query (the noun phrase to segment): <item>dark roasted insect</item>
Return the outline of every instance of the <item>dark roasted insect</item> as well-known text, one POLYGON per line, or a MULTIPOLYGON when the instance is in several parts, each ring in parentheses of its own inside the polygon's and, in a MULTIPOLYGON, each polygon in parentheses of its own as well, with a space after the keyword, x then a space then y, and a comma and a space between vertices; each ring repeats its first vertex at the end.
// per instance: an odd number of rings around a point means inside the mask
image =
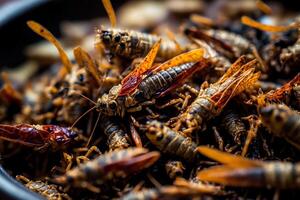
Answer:
POLYGON ((272 103, 282 103, 282 102, 288 105, 293 105, 291 104, 297 105, 297 103, 295 102, 299 101, 299 98, 297 96, 297 88, 300 84, 300 74, 297 74, 292 80, 285 84, 281 87, 276 89, 277 90, 272 90, 265 94, 258 97, 259 104, 272 103))
POLYGON ((193 163, 192 162, 197 160, 198 158, 197 145, 192 141, 190 137, 185 137, 179 133, 173 130, 166 126, 162 123, 158 121, 150 121, 146 126, 146 135, 153 145, 154 144, 161 151, 168 154, 175 155, 176 155, 183 158, 189 162, 193 163))
POLYGON ((78 134, 78 132, 67 127, 62 127, 54 125, 32 125, 26 124, 12 125, 8 125, 0 124, 0 138, 4 140, 10 141, 14 143, 18 143, 26 146, 35 148, 37 150, 44 150, 50 148, 55 151, 60 149, 64 149, 70 142, 74 141, 74 139, 78 134))
POLYGON ((165 167, 167 173, 170 178, 171 179, 175 179, 177 177, 181 177, 183 174, 185 169, 182 162, 180 161, 174 160, 170 160, 166 162, 165 167))
POLYGON ((70 184, 76 187, 81 187, 86 188, 95 192, 99 192, 99 189, 92 185, 92 183, 99 184, 103 183, 108 180, 118 177, 124 177, 131 174, 138 172, 152 165, 160 156, 159 152, 148 152, 148 150, 143 148, 128 148, 121 150, 116 150, 102 155, 92 160, 86 162, 68 171, 65 175, 58 177, 54 179, 55 182, 61 184, 70 184))
POLYGON ((126 133, 123 127, 121 127, 119 123, 115 120, 106 116, 103 116, 101 119, 101 127, 103 130, 104 134, 108 137, 107 140, 108 145, 110 150, 121 149, 125 149, 129 147, 130 146, 129 137, 126 133))
POLYGON ((49 200, 60 200, 67 199, 67 200, 71 199, 67 194, 59 192, 58 190, 58 186, 57 186, 53 184, 49 184, 45 182, 41 181, 32 181, 27 178, 23 176, 16 176, 16 179, 25 184, 26 187, 31 190, 40 194, 49 200))
POLYGON ((154 46, 141 64, 133 71, 125 77, 119 85, 113 87, 108 94, 104 94, 97 102, 96 109, 101 112, 107 115, 118 115, 122 117, 124 116, 126 112, 133 112, 140 111, 143 105, 154 104, 153 97, 158 97, 163 95, 181 84, 194 72, 202 69, 206 67, 206 62, 202 61, 204 52, 202 49, 199 49, 188 52, 175 57, 168 61, 160 65, 151 67, 159 47, 160 41, 154 45, 154 46))
MULTIPOLYGON (((140 57, 145 57, 153 46, 159 41, 160 37, 155 35, 140 32, 136 31, 116 29, 97 29, 97 38, 96 45, 98 43, 103 44, 110 54, 132 59, 140 57)), ((167 38, 163 38, 159 49, 157 54, 157 58, 161 60, 166 60, 178 55, 185 51, 180 48, 176 42, 172 40, 167 38)))
POLYGON ((227 132, 232 136, 234 140, 237 144, 241 144, 241 138, 243 135, 245 136, 247 132, 246 129, 245 125, 242 121, 240 116, 239 113, 234 110, 235 109, 230 108, 225 110, 224 111, 221 117, 222 117, 222 125, 227 132))
POLYGON ((288 142, 299 149, 300 147, 300 136, 297 135, 300 134, 300 114, 297 112, 284 105, 278 105, 274 104, 276 105, 268 105, 264 107, 260 107, 259 110, 259 114, 260 114, 263 125, 265 126, 273 133, 277 136, 285 138, 288 142))
POLYGON ((189 36, 206 41, 208 43, 213 46, 214 46, 217 51, 225 56, 230 59, 234 59, 239 57, 245 54, 248 54, 252 52, 253 44, 252 44, 245 38, 244 38, 240 35, 224 30, 216 30, 212 29, 204 30, 189 28, 185 30, 185 33, 189 36))
POLYGON ((221 194, 220 189, 219 187, 206 184, 197 184, 189 182, 184 179, 176 179, 173 186, 165 186, 155 189, 144 189, 140 191, 133 191, 129 193, 121 198, 123 200, 146 200, 167 199, 193 199, 199 197, 201 197, 207 194, 212 194, 217 195, 221 194))
POLYGON ((223 108, 229 101, 233 97, 237 95, 241 92, 247 87, 252 85, 256 82, 260 75, 260 73, 254 73, 254 69, 253 67, 256 63, 256 59, 246 63, 246 57, 240 57, 231 67, 216 83, 212 84, 206 88, 200 90, 198 96, 195 100, 179 118, 176 128, 178 131, 183 121, 187 126, 185 130, 182 131, 187 134, 192 133, 195 129, 199 129, 204 128, 204 122, 216 116, 221 112, 223 108))
POLYGON ((224 164, 224 165, 212 167, 208 169, 203 170, 198 173, 198 176, 200 180, 213 182, 231 186, 244 187, 271 187, 283 189, 290 188, 300 188, 299 177, 299 164, 294 164, 289 162, 271 161, 250 160, 240 156, 235 156, 231 154, 208 148, 209 147, 199 147, 199 151, 204 155, 212 159, 224 164))

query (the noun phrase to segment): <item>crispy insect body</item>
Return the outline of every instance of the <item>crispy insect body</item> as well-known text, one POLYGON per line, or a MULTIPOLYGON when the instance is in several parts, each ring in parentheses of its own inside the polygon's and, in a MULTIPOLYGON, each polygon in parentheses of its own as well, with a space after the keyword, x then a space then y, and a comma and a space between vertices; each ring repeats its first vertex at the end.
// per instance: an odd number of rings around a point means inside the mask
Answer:
POLYGON ((278 105, 274 104, 276 105, 270 105, 263 107, 259 107, 259 111, 263 125, 267 127, 271 132, 280 137, 281 137, 285 138, 288 142, 297 148, 300 149, 300 116, 298 112, 292 110, 288 107, 284 105, 278 105))
POLYGON ((24 183, 26 187, 34 192, 38 193, 45 197, 46 199, 51 200, 57 200, 70 199, 67 194, 63 194, 59 192, 57 186, 53 184, 47 184, 46 182, 40 181, 32 181, 22 176, 17 176, 16 179, 18 179, 20 181, 24 182, 24 183))
POLYGON ((295 188, 299 188, 300 186, 299 178, 300 174, 300 165, 287 162, 270 161, 266 162, 258 160, 253 160, 247 159, 243 157, 234 155, 205 147, 199 147, 199 151, 204 155, 214 160, 218 161, 224 165, 212 167, 201 171, 198 174, 199 179, 203 181, 208 181, 226 185, 230 186, 245 187, 271 187, 280 189, 295 188))
POLYGON ((233 109, 226 109, 224 113, 222 115, 222 119, 221 121, 222 125, 227 132, 232 136, 234 140, 237 144, 241 144, 241 137, 242 135, 246 135, 247 131, 245 125, 242 121, 240 115, 233 109))
POLYGON ((298 101, 297 94, 294 92, 297 91, 297 88, 300 84, 300 73, 296 75, 292 80, 285 84, 281 87, 273 91, 271 91, 266 94, 261 96, 260 98, 263 98, 265 102, 270 103, 274 103, 283 102, 287 104, 289 104, 293 102, 294 101, 298 101))
POLYGON ((241 56, 250 52, 253 46, 248 40, 240 35, 224 30, 209 29, 209 30, 190 29, 186 29, 185 31, 187 35, 203 40, 215 46, 217 51, 222 51, 219 53, 225 54, 225 56, 227 56, 231 58, 237 58, 241 56))
MULTIPOLYGON (((182 84, 191 74, 208 66, 208 63, 203 58, 204 51, 201 49, 197 49, 177 56, 156 67, 149 69, 151 66, 145 69, 141 69, 141 74, 138 73, 141 68, 138 68, 122 80, 122 84, 113 87, 109 92, 109 94, 104 94, 97 102, 97 110, 111 116, 118 115, 122 117, 124 116, 126 111, 130 111, 129 109, 133 107, 138 108, 130 112, 133 112, 141 110, 139 104, 143 103, 152 99, 163 95, 182 84), (142 78, 144 73, 146 77, 142 78)), ((148 54, 144 61, 149 63, 148 54)), ((144 63, 140 64, 143 68, 144 63)), ((160 46, 156 46, 157 49, 160 46)), ((154 59, 155 56, 151 58, 154 59)))
MULTIPOLYGON (((123 30, 119 29, 108 29, 102 30, 98 29, 97 34, 96 45, 102 43, 105 47, 111 54, 127 58, 132 59, 140 57, 145 57, 155 43, 159 40, 158 36, 140 32, 136 31, 123 30)), ((175 41, 165 38, 164 38, 159 49, 157 57, 162 60, 166 60, 178 55, 184 51, 181 48, 179 49, 175 41)))
POLYGON ((204 128, 204 121, 207 121, 216 116, 221 112, 223 108, 228 102, 231 98, 235 96, 241 92, 247 87, 254 84, 257 80, 260 74, 258 73, 254 73, 254 68, 252 67, 256 64, 256 60, 253 60, 245 64, 245 57, 242 57, 236 61, 227 71, 216 83, 212 84, 207 88, 203 90, 200 90, 198 97, 194 101, 181 116, 180 121, 184 121, 186 123, 187 127, 186 133, 189 133, 196 129, 204 128))
POLYGON ((141 171, 141 170, 149 167, 158 160, 159 156, 160 156, 159 152, 148 152, 148 150, 143 148, 128 148, 121 150, 117 150, 101 155, 94 159, 82 164, 77 167, 72 169, 62 176, 58 177, 54 179, 55 182, 61 184, 71 184, 76 187, 87 187, 88 183, 92 183, 101 184, 108 180, 111 180, 117 177, 125 177, 131 174, 141 171))
POLYGON ((108 137, 107 142, 110 150, 121 149, 125 149, 129 147, 130 145, 129 138, 122 127, 114 120, 106 116, 101 118, 101 126, 105 135, 108 137))
POLYGON ((176 179, 174 178, 179 177, 183 175, 185 169, 181 161, 174 160, 170 160, 166 162, 165 167, 167 173, 171 180, 172 179, 176 179))
POLYGON ((140 191, 133 191, 129 193, 121 198, 123 200, 147 200, 168 199, 193 199, 197 197, 200 197, 206 194, 210 194, 217 195, 221 194, 220 191, 220 187, 208 185, 200 184, 194 184, 185 180, 186 179, 176 179, 174 183, 176 185, 168 186, 163 186, 159 188, 155 189, 144 189, 140 191))
POLYGON ((62 127, 54 125, 32 125, 26 124, 12 125, 8 125, 0 124, 0 139, 1 139, 21 144, 25 146, 36 148, 38 150, 42 150, 49 147, 53 150, 57 150, 65 148, 67 144, 71 142, 79 134, 70 128, 66 127, 62 127))
POLYGON ((182 135, 166 126, 162 123, 158 121, 151 121, 151 122, 147 124, 147 130, 146 135, 151 142, 153 144, 164 153, 165 153, 178 156, 192 163, 192 162, 197 160, 198 158, 197 145, 189 137, 185 137, 182 135))
POLYGON ((289 71, 296 71, 298 66, 300 62, 300 39, 298 39, 295 44, 286 48, 282 49, 282 50, 279 57, 280 57, 280 61, 284 68, 289 71))

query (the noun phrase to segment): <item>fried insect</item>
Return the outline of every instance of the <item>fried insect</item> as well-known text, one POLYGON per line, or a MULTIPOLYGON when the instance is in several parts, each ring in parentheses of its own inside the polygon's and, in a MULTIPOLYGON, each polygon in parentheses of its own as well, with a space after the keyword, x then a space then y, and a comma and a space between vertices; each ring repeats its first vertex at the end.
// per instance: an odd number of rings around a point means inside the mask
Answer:
POLYGON ((143 148, 128 148, 121 150, 116 150, 102 155, 92 160, 86 162, 72 169, 62 176, 54 178, 53 181, 59 184, 70 184, 75 187, 79 187, 86 188, 95 192, 99 192, 99 189, 92 185, 92 183, 98 184, 102 184, 106 181, 111 180, 118 177, 125 177, 131 174, 141 171, 141 170, 149 167, 157 161, 160 156, 159 152, 148 152, 148 150, 143 148))
POLYGON ((237 144, 241 144, 241 138, 243 135, 245 136, 247 132, 245 125, 242 121, 240 116, 238 112, 237 112, 233 109, 226 109, 224 113, 222 115, 222 119, 221 121, 222 125, 227 132, 233 137, 233 139, 237 144))
POLYGON ((292 104, 294 101, 295 103, 300 100, 297 97, 297 93, 294 91, 297 91, 297 88, 300 84, 300 73, 299 73, 290 81, 285 84, 281 87, 275 90, 272 90, 265 94, 258 97, 259 100, 261 104, 268 103, 278 103, 283 102, 288 105, 292 104))
POLYGON ((16 176, 16 179, 21 182, 25 184, 26 187, 34 192, 36 192, 40 194, 49 200, 61 200, 65 199, 69 200, 71 199, 67 194, 59 192, 58 190, 58 186, 57 186, 53 184, 49 184, 45 182, 41 181, 32 181, 27 178, 23 176, 16 176))
POLYGON ((183 165, 184 164, 180 161, 174 160, 169 160, 171 161, 167 161, 165 165, 165 168, 168 175, 172 180, 176 178, 177 177, 181 177, 183 175, 185 168, 183 165))
POLYGON ((203 57, 204 52, 202 49, 198 49, 182 54, 171 59, 160 65, 151 67, 159 47, 160 42, 158 42, 149 53, 141 64, 125 77, 120 84, 111 88, 108 94, 105 94, 100 98, 97 101, 96 109, 100 112, 110 116, 117 115, 123 117, 126 112, 133 112, 140 111, 143 105, 149 105, 154 103, 154 97, 159 97, 164 95, 182 84, 192 73, 207 67, 207 63, 203 57))
POLYGON ((287 73, 288 73, 291 71, 297 71, 298 66, 300 62, 300 39, 298 35, 298 39, 299 38, 293 45, 283 49, 282 50, 279 57, 280 57, 280 61, 282 66, 287 73))
POLYGON ((101 127, 104 133, 108 138, 107 139, 107 143, 109 147, 109 149, 113 151, 113 150, 120 149, 125 149, 129 147, 130 145, 129 138, 125 131, 124 132, 124 128, 120 126, 120 124, 115 120, 106 116, 103 116, 101 119, 101 127))
POLYGON ((15 143, 34 148, 35 150, 42 151, 46 149, 50 148, 55 151, 66 148, 67 145, 73 141, 76 136, 77 138, 78 132, 67 127, 63 127, 55 125, 34 125, 26 124, 12 125, 8 125, 0 124, 0 139, 6 140, 15 143))
POLYGON ((239 58, 216 83, 212 84, 205 89, 201 89, 198 96, 194 101, 187 109, 184 113, 180 115, 176 125, 176 129, 179 130, 183 122, 186 126, 186 129, 182 131, 187 134, 191 134, 194 130, 199 129, 205 129, 205 122, 218 115, 229 101, 233 97, 237 95, 245 89, 255 83, 259 77, 261 73, 254 73, 254 66, 256 63, 256 59, 246 63, 246 58, 244 57, 239 58))
POLYGON ((174 183, 176 185, 168 186, 163 186, 159 188, 155 189, 144 189, 140 191, 133 191, 122 197, 120 198, 123 200, 147 200, 168 199, 193 199, 199 197, 201 197, 207 194, 219 195, 220 194, 220 187, 204 184, 194 184, 185 180, 186 179, 176 179, 174 183))
POLYGON ((204 155, 214 160, 218 161, 224 165, 212 167, 201 171, 198 174, 199 179, 203 181, 208 181, 212 182, 226 185, 230 186, 245 187, 271 187, 280 189, 295 188, 300 188, 299 177, 299 164, 294 164, 289 162, 271 161, 266 162, 258 160, 253 160, 247 159, 243 157, 234 155, 216 150, 206 147, 199 147, 199 152, 204 155))
POLYGON ((186 160, 191 163, 198 160, 199 156, 197 150, 197 144, 192 141, 190 137, 185 137, 179 133, 173 130, 166 126, 162 123, 154 120, 154 121, 149 122, 146 126, 146 135, 152 144, 154 145, 164 153, 170 154, 171 155, 175 155, 185 159, 186 160))
POLYGON ((253 48, 253 44, 249 42, 246 38, 242 37, 241 35, 226 31, 227 30, 221 30, 213 29, 203 30, 192 28, 188 28, 185 30, 185 34, 191 37, 203 40, 214 47, 215 47, 215 50, 232 60, 233 60, 245 54, 247 54, 251 53, 253 48))
MULTIPOLYGON (((160 39, 160 37, 155 35, 130 30, 112 29, 98 29, 96 37, 96 46, 103 44, 108 53, 112 55, 115 55, 126 58, 131 59, 142 57, 145 57, 153 47, 160 39)), ((186 50, 183 48, 178 48, 178 44, 174 41, 167 38, 163 38, 157 55, 157 59, 162 60, 166 60, 178 55, 186 50)))
POLYGON ((268 105, 264 107, 259 107, 259 112, 263 125, 269 129, 269 130, 277 136, 282 137, 285 139, 291 144, 297 148, 300 149, 300 116, 298 112, 294 111, 288 107, 284 105, 280 105, 274 104, 276 105, 268 105))

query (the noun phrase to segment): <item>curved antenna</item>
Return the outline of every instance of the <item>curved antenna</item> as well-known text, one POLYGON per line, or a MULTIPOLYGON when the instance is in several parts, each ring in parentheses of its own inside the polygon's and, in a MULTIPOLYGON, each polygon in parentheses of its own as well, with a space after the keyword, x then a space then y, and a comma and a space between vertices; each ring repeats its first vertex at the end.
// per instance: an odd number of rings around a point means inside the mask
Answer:
POLYGON ((54 45, 57 49, 60 55, 62 63, 68 72, 71 72, 72 64, 67 55, 65 51, 60 43, 49 30, 48 30, 40 24, 34 21, 27 21, 27 25, 28 25, 30 29, 42 37, 47 40, 54 45))
POLYGON ((99 113, 96 121, 92 131, 90 135, 89 139, 86 145, 86 147, 88 147, 90 143, 92 138, 93 138, 95 130, 98 124, 101 114, 102 113, 99 113))
POLYGON ((86 111, 86 112, 76 119, 74 123, 72 124, 71 129, 78 123, 81 118, 96 108, 97 106, 96 105, 94 106, 86 111))
POLYGON ((74 93, 79 95, 83 98, 87 100, 96 106, 97 104, 97 103, 88 97, 76 91, 74 93))
POLYGON ((112 27, 115 27, 116 25, 117 19, 116 21, 116 16, 115 12, 113 8, 110 0, 102 0, 102 3, 107 13, 112 27))

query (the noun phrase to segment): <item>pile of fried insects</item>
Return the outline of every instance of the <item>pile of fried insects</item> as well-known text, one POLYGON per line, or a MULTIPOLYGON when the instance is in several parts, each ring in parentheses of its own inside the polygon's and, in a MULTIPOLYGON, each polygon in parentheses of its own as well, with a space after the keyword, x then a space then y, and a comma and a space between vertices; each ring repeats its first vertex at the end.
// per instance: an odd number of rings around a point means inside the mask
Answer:
POLYGON ((64 22, 62 26, 63 38, 59 41, 44 27, 36 21, 27 21, 28 27, 46 40, 26 48, 27 61, 21 66, 1 73, 3 83, 0 93, 0 141, 1 163, 8 172, 28 188, 50 200, 63 199, 255 199, 277 199, 282 198, 299 199, 300 177, 299 151, 300 145, 300 36, 300 18, 274 2, 268 5, 261 1, 136 1, 129 1, 120 7, 116 16, 110 0, 101 0, 108 17, 87 22, 64 22))

